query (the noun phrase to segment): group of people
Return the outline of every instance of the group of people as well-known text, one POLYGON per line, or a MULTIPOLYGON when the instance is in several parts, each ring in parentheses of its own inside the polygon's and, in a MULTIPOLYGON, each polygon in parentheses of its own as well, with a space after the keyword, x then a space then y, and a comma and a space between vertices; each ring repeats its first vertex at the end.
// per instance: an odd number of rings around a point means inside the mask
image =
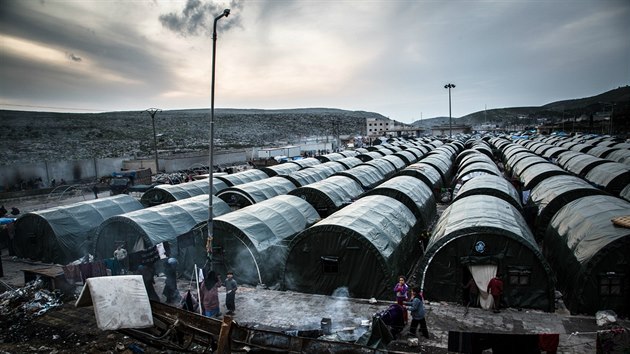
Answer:
POLYGON ((428 329, 425 317, 426 313, 424 306, 424 300, 421 291, 419 287, 410 287, 406 282, 406 278, 401 275, 398 282, 394 287, 394 291, 397 303, 399 305, 404 309, 403 314, 404 323, 408 323, 408 318, 407 309, 410 313, 412 318, 408 334, 412 336, 417 336, 418 326, 420 326, 420 330, 423 336, 428 339, 429 337, 428 329))
MULTIPOLYGON (((203 280, 199 288, 199 298, 203 314, 208 317, 221 316, 219 297, 219 289, 222 285, 219 274, 218 276, 215 271, 211 270, 206 272, 203 280)), ((235 310, 235 294, 238 287, 232 272, 227 272, 227 277, 225 281, 226 294, 225 303, 227 310, 226 315, 233 315, 235 310)))
MULTIPOLYGON (((210 317, 220 316, 219 288, 223 285, 219 275, 213 270, 206 270, 203 275, 203 279, 199 285, 199 302, 203 315, 210 317)), ((165 283, 162 294, 165 298, 165 302, 170 304, 179 303, 183 300, 177 285, 177 268, 178 262, 176 258, 168 256, 164 264, 165 283)), ((157 301, 161 300, 154 288, 155 280, 155 268, 150 264, 146 264, 138 266, 137 274, 141 275, 150 300, 157 301)), ((227 310, 226 315, 233 315, 235 311, 235 298, 238 287, 237 283, 233 276, 233 272, 228 271, 224 283, 226 291, 225 304, 227 310)), ((124 275, 128 272, 127 252, 123 246, 119 244, 114 252, 114 257, 121 263, 124 275)))
MULTIPOLYGON (((424 306, 424 301, 420 287, 411 287, 406 283, 406 279, 402 274, 393 289, 395 295, 397 304, 403 308, 403 316, 404 324, 407 324, 408 320, 407 309, 410 313, 412 318, 408 334, 412 336, 417 336, 418 326, 423 336, 428 339, 429 337, 428 329, 425 317, 426 313, 424 306)), ((487 287, 487 292, 493 297, 493 311, 496 313, 500 312, 501 297, 503 293, 503 282, 500 274, 498 274, 490 280, 487 287)), ((470 280, 464 287, 468 289, 469 293, 469 298, 467 306, 476 304, 479 292, 479 290, 472 276, 470 280)))

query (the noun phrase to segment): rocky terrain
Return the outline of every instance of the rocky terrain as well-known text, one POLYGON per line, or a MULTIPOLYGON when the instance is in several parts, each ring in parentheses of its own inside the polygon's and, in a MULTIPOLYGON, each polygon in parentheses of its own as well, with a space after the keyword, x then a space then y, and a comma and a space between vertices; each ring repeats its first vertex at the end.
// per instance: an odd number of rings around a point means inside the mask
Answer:
MULTIPOLYGON (((152 118, 147 111, 139 111, 96 113, 59 113, 14 111, 0 110, 0 117, 3 127, 0 131, 3 152, 0 156, 0 165, 41 161, 69 160, 129 156, 152 156, 154 149, 152 118)), ((270 146, 280 143, 290 144, 302 137, 317 135, 363 135, 366 128, 365 119, 369 117, 383 117, 376 113, 326 109, 257 110, 216 109, 214 124, 215 146, 219 149, 246 148, 258 146, 270 146)), ((208 109, 161 111, 154 115, 159 154, 170 153, 179 153, 208 149, 210 114, 208 109)))

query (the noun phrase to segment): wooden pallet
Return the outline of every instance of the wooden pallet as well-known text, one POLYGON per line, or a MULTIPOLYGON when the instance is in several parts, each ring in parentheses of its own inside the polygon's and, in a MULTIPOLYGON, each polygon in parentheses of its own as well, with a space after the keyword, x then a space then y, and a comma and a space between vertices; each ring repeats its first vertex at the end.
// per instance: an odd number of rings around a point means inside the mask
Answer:
POLYGON ((630 215, 626 216, 617 217, 610 220, 615 224, 615 225, 627 228, 630 228, 630 215))

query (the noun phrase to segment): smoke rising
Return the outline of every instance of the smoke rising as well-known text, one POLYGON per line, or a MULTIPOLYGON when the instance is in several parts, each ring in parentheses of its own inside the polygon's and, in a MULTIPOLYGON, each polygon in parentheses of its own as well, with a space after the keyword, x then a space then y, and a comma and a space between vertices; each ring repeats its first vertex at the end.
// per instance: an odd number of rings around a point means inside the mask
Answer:
POLYGON ((235 0, 230 1, 229 5, 225 6, 211 2, 204 3, 200 0, 188 0, 183 10, 179 14, 173 12, 159 16, 159 20, 163 26, 176 33, 185 37, 202 35, 211 36, 213 27, 214 18, 222 13, 224 9, 230 8, 231 14, 224 20, 218 22, 218 27, 223 31, 227 31, 234 27, 240 27, 241 25, 238 13, 243 7, 242 3, 235 0))

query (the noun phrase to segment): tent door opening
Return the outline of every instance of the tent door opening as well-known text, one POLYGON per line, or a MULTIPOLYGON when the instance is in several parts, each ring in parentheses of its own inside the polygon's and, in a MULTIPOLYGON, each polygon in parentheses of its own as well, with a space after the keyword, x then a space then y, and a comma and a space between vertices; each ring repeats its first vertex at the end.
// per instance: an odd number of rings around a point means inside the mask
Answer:
POLYGON ((484 309, 489 309, 493 307, 493 299, 487 291, 488 284, 492 278, 496 275, 498 268, 496 264, 476 264, 466 266, 469 272, 472 276, 479 290, 479 305, 484 309))

